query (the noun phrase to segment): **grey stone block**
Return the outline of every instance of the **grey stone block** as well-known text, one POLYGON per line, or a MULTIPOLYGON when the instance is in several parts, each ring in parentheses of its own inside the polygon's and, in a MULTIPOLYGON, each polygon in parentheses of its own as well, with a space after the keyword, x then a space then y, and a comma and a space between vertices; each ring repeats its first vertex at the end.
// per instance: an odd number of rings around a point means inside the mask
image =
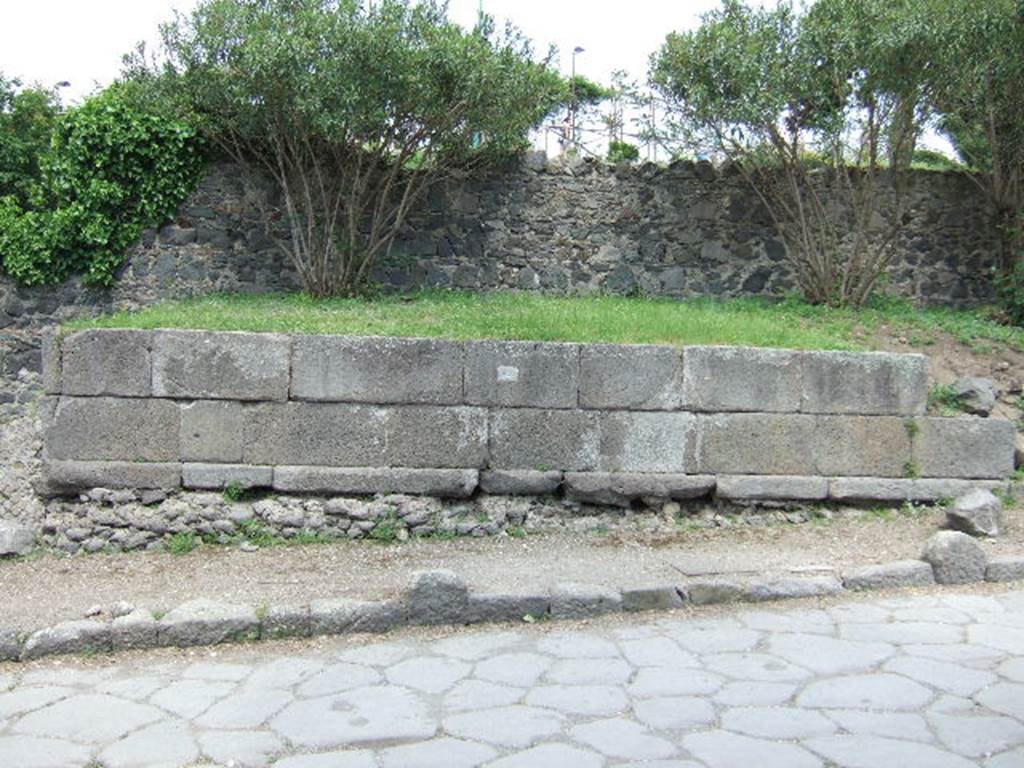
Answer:
POLYGON ((913 441, 913 458, 922 477, 1000 479, 1012 475, 1016 432, 1012 423, 1001 419, 961 418, 922 418, 916 420, 919 430, 913 441))
POLYGON ((816 417, 792 414, 736 414, 701 415, 699 422, 699 437, 698 472, 708 474, 806 475, 814 472, 814 460, 810 448, 815 442, 816 417))
POLYGON ((20 659, 22 648, 22 641, 19 631, 8 628, 0 628, 0 662, 7 661, 16 661, 20 659))
POLYGON ((105 398, 60 398, 53 415, 43 429, 47 457, 51 459, 94 460, 116 460, 154 462, 176 462, 179 456, 179 410, 177 404, 168 400, 105 398))
POLYGON ((465 623, 503 622, 507 621, 518 622, 528 617, 535 619, 544 617, 548 614, 550 606, 550 597, 546 595, 489 594, 470 594, 465 611, 465 623))
POLYGON ((947 524, 950 528, 961 531, 973 536, 984 536, 995 537, 1001 535, 1003 523, 1003 504, 991 491, 979 488, 975 488, 957 498, 952 507, 946 510, 947 524))
POLYGON ((259 638, 259 620, 251 607, 220 603, 203 597, 183 604, 166 614, 158 623, 159 644, 183 647, 254 640, 259 638))
POLYGON ((83 395, 87 396, 108 395, 123 397, 148 397, 151 393, 151 374, 150 351, 152 337, 150 332, 136 330, 94 329, 79 332, 66 337, 62 342, 60 355, 62 392, 66 395, 83 395))
POLYGON ((766 501, 817 501, 827 498, 829 489, 829 480, 823 477, 752 475, 721 475, 717 477, 716 497, 735 502, 766 501))
POLYGON ((53 395, 60 394, 61 390, 61 346, 58 327, 48 326, 41 334, 41 361, 42 383, 45 393, 53 395))
POLYGON ((735 602, 744 599, 745 588, 742 584, 728 580, 714 578, 716 579, 699 579, 687 582, 679 588, 686 601, 694 605, 705 605, 735 602))
POLYGON ((843 574, 843 586, 849 590, 862 590, 928 586, 933 585, 935 581, 932 567, 929 563, 919 560, 901 560, 858 568, 843 574))
POLYGON ((694 470, 697 427, 697 417, 689 413, 636 412, 603 413, 600 422, 601 437, 599 471, 615 472, 681 473, 694 470))
POLYGON ((513 470, 485 470, 480 473, 480 487, 483 492, 498 495, 545 495, 555 493, 558 489, 562 482, 563 474, 559 471, 513 470))
POLYGON ((115 618, 110 624, 111 646, 114 651, 146 649, 157 647, 159 642, 158 623, 150 611, 142 609, 137 609, 126 615, 115 618))
POLYGON ((242 457, 245 416, 244 407, 241 403, 223 400, 207 400, 180 404, 180 456, 183 461, 206 462, 240 462, 242 457))
POLYGON ((636 498, 682 500, 702 497, 712 492, 716 484, 715 477, 706 475, 617 473, 566 473, 565 478, 565 493, 567 498, 586 503, 628 508, 636 498))
POLYGON ((949 479, 945 478, 926 478, 914 480, 911 485, 909 500, 917 502, 932 502, 953 500, 959 496, 975 488, 979 488, 991 491, 1007 489, 1008 485, 1005 481, 949 479))
POLYGON ((43 465, 43 484, 38 490, 44 495, 57 495, 95 488, 122 489, 149 489, 172 490, 181 486, 181 464, 173 463, 100 462, 86 461, 60 461, 46 460, 43 465))
POLYGON ((196 399, 269 400, 286 401, 289 391, 291 340, 284 335, 224 332, 176 331, 156 331, 153 338, 152 367, 153 394, 159 397, 196 399))
POLYGON ((77 620, 66 622, 32 633, 25 642, 21 656, 22 660, 30 660, 50 655, 78 653, 107 652, 111 650, 110 628, 107 624, 92 620, 77 620))
POLYGON ((794 599, 835 595, 841 593, 843 588, 839 579, 834 576, 821 576, 793 577, 784 577, 755 582, 747 586, 745 593, 746 599, 756 602, 785 599, 794 599))
POLYGON ((795 412, 799 410, 801 399, 801 355, 796 351, 756 348, 713 346, 692 346, 683 350, 684 388, 689 405, 696 410, 709 411, 795 412))
POLYGON ((295 637, 309 637, 312 633, 312 620, 309 606, 270 606, 261 618, 261 638, 268 639, 295 637))
POLYGON ((184 463, 182 467, 182 484, 185 488, 194 489, 222 490, 231 486, 235 486, 247 489, 252 488, 269 488, 273 486, 274 468, 267 466, 220 464, 184 463))
POLYGON ((952 531, 939 531, 928 540, 921 558, 932 565, 936 582, 940 584, 963 584, 984 581, 987 564, 985 552, 975 540, 966 534, 952 531))
POLYGON ((319 493, 353 495, 400 493, 455 498, 466 498, 472 495, 478 484, 478 471, 471 469, 362 468, 349 468, 294 466, 279 466, 274 469, 273 486, 275 490, 294 493, 319 493))
POLYGON ((829 498, 837 501, 850 502, 902 502, 907 500, 911 497, 914 480, 903 479, 868 477, 840 477, 831 479, 829 483, 829 498))
POLYGON ((475 405, 526 407, 534 408, 576 408, 579 383, 579 346, 574 344, 505 341, 470 341, 465 343, 465 402, 475 405))
POLYGON ((906 421, 898 417, 822 416, 817 419, 813 448, 814 474, 835 476, 905 477, 908 464, 911 458, 911 440, 906 421))
POLYGON ((991 582, 1002 582, 1024 580, 1024 556, 1003 556, 991 558, 988 563, 985 575, 985 580, 991 582))
POLYGON ((581 346, 580 356, 579 405, 584 408, 643 410, 677 410, 684 404, 682 350, 670 346, 593 344, 581 346))
POLYGON ((35 534, 32 528, 13 521, 0 520, 0 557, 11 556, 21 556, 26 555, 35 547, 35 534))
POLYGON ((469 598, 467 584, 455 573, 448 570, 421 571, 413 574, 405 598, 409 621, 413 624, 445 624, 460 623, 464 621, 469 598))
POLYGON ((561 583, 551 589, 550 616, 556 619, 582 619, 621 611, 623 607, 622 595, 617 591, 600 585, 570 583, 561 583))
POLYGON ((800 409, 806 413, 885 415, 923 415, 927 403, 928 385, 928 358, 922 355, 882 353, 862 353, 815 351, 802 353, 803 385, 800 409))
POLYGON ((294 347, 292 367, 291 395, 293 399, 374 403, 431 404, 461 404, 463 396, 463 351, 461 343, 447 340, 380 337, 297 336, 293 340, 294 347))
POLYGON ((952 384, 952 390, 958 399, 959 406, 967 413, 987 417, 995 407, 997 400, 997 392, 993 380, 977 377, 961 377, 952 384))
POLYGON ((374 602, 346 599, 314 600, 310 605, 310 629, 312 635, 327 635, 362 632, 373 633, 385 632, 405 623, 405 609, 397 602, 374 602))
POLYGON ((674 586, 662 586, 658 587, 641 587, 622 590, 622 606, 624 611, 635 612, 653 610, 670 610, 682 607, 685 603, 678 589, 674 586))
POLYGON ((386 420, 386 465, 401 467, 447 468, 479 468, 487 465, 488 454, 488 418, 486 409, 467 407, 396 406, 391 409, 386 420))
POLYGON ((591 411, 561 410, 512 409, 492 411, 491 416, 490 439, 490 464, 492 468, 508 468, 540 470, 593 471, 599 464, 601 436, 600 423, 601 414, 591 411))

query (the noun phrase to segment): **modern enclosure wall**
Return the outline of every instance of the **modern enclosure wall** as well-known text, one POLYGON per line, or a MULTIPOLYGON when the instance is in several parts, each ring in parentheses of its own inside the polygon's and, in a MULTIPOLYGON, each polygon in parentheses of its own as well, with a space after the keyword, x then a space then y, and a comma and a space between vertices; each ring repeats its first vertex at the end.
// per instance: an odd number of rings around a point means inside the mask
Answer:
POLYGON ((978 480, 998 480, 1013 472, 1014 428, 998 420, 926 417, 927 361, 923 356, 876 353, 805 352, 748 348, 641 346, 173 331, 89 330, 49 340, 44 358, 46 475, 50 493, 70 493, 87 488, 219 489, 232 485, 272 488, 280 492, 351 495, 396 492, 464 498, 474 493, 545 494, 561 491, 582 501, 692 498, 713 494, 728 500, 926 500, 949 496, 978 480))

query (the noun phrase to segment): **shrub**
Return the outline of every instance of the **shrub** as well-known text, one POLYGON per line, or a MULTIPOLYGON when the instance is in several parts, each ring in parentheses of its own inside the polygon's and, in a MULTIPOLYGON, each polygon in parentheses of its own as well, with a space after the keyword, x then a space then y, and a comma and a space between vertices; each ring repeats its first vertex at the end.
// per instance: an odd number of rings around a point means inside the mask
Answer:
POLYGON ((0 73, 0 198, 10 195, 21 205, 26 205, 40 176, 39 161, 49 147, 51 136, 60 113, 60 104, 55 93, 38 87, 21 89, 19 80, 6 80, 0 73))
POLYGON ((997 273, 995 280, 998 299, 1010 322, 1015 325, 1024 326, 1024 258, 1019 258, 1011 269, 1004 273, 997 273))
POLYGON ((623 141, 611 141, 609 145, 607 157, 610 162, 615 163, 636 161, 639 157, 639 150, 636 145, 623 141))

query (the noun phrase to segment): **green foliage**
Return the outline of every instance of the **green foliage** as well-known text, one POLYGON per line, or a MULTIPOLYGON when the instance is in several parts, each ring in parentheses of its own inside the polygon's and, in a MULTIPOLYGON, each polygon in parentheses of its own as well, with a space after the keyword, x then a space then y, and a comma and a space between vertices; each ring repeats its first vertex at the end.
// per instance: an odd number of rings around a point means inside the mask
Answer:
POLYGON ((0 197, 0 258, 6 271, 20 282, 31 285, 59 282, 74 273, 82 273, 89 284, 111 286, 128 252, 146 227, 158 225, 180 205, 194 187, 205 160, 194 130, 185 124, 140 110, 121 87, 115 85, 59 117, 46 152, 40 160, 40 175, 26 204, 14 196, 0 197))
POLYGON ((907 460, 903 466, 903 474, 905 478, 912 479, 916 479, 920 478, 921 471, 919 463, 913 460, 907 460))
POLYGON ((194 533, 190 532, 180 532, 171 537, 167 545, 167 551, 174 555, 185 555, 195 550, 199 545, 200 541, 194 533))
POLYGON ((60 113, 60 103, 55 93, 41 88, 21 88, 18 80, 6 80, 0 73, 0 198, 10 195, 20 207, 26 205, 40 176, 39 160, 49 147, 50 139, 60 113))
POLYGON ((633 162, 639 158, 639 150, 637 146, 628 142, 618 140, 609 142, 609 146, 607 156, 608 161, 613 163, 628 162, 633 162))
POLYGON ((574 103, 578 106, 595 106, 608 99, 613 98, 616 94, 615 89, 606 87, 582 75, 578 74, 567 79, 565 83, 564 99, 567 107, 574 103))
POLYGON ((394 515, 386 515, 377 522, 374 528, 369 531, 368 536, 370 539, 379 543, 391 543, 397 540, 399 525, 394 515))
POLYGON ((248 171, 250 190, 262 208, 268 231, 294 263, 307 289, 316 296, 358 293, 377 259, 387 252, 412 207, 430 185, 453 173, 503 159, 525 148, 527 133, 560 103, 565 82, 543 62, 534 61, 529 44, 511 29, 498 36, 490 19, 482 14, 475 30, 467 31, 448 20, 443 2, 399 0, 202 0, 190 15, 180 15, 162 30, 166 61, 149 67, 135 60, 130 75, 196 122, 215 144, 248 171), (264 176, 269 176, 281 190, 280 200, 265 194, 264 176), (287 226, 291 239, 278 238, 273 224, 280 218, 287 226))
POLYGON ((951 385, 945 384, 935 384, 928 393, 928 408, 938 410, 943 416, 953 416, 963 412, 963 407, 962 398, 951 385))
POLYGON ((223 489, 223 495, 226 501, 234 503, 240 502, 245 498, 247 491, 245 487, 238 483, 231 483, 223 489))
POLYGON ((996 274, 995 279, 997 294, 1000 304, 1006 313, 1009 321, 1015 325, 1024 327, 1024 258, 1022 258, 1005 272, 996 274))
POLYGON ((916 149, 913 153, 911 167, 916 169, 940 171, 963 171, 968 168, 963 163, 951 158, 940 152, 924 149, 916 149))

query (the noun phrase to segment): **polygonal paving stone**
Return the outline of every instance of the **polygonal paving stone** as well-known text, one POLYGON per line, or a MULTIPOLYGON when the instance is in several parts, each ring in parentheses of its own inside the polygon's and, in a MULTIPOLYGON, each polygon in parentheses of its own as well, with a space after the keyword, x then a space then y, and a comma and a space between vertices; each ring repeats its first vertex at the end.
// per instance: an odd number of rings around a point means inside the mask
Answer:
POLYGON ((474 676, 487 681, 525 687, 532 686, 551 666, 553 662, 551 658, 532 653, 518 653, 502 654, 480 662, 475 667, 474 676))
POLYGON ((964 636, 963 629, 955 625, 934 624, 923 622, 893 622, 885 624, 853 624, 841 626, 839 633, 843 639, 870 642, 884 642, 898 644, 922 643, 935 644, 954 644, 963 642, 964 636))
POLYGON ((902 647, 903 653, 910 656, 953 662, 970 666, 974 668, 988 667, 993 663, 1004 658, 1005 654, 1001 651, 983 646, 967 644, 945 646, 941 645, 917 644, 909 644, 902 647))
POLYGON ((889 660, 882 668, 884 671, 896 673, 958 696, 968 696, 997 681, 996 675, 985 671, 971 669, 960 665, 925 659, 904 656, 889 660))
POLYGON ((500 759, 490 764, 487 768, 601 768, 604 764, 604 758, 592 752, 558 743, 541 745, 500 759))
POLYGON ((200 734, 198 738, 203 754, 220 764, 242 766, 249 768, 260 768, 270 763, 272 757, 284 750, 284 743, 274 734, 262 731, 207 731, 200 734))
POLYGON ((391 642, 382 642, 349 650, 342 653, 337 657, 340 661, 357 664, 363 664, 373 666, 388 666, 396 663, 416 653, 417 649, 413 646, 401 643, 391 642))
POLYGON ((978 644, 1017 655, 1024 655, 1024 630, 1000 625, 979 624, 968 627, 968 643, 978 644))
POLYGON ((684 736, 680 744, 695 757, 703 762, 710 768, 735 768, 739 766, 756 766, 760 768, 820 768, 822 762, 806 750, 798 746, 754 738, 718 730, 684 736))
POLYGON ((620 653, 615 644, 610 641, 584 633, 559 633, 546 636, 537 641, 536 647, 539 652, 562 658, 580 659, 618 657, 620 653))
POLYGON ((561 732, 563 721, 562 715, 545 709, 523 706, 504 707, 452 715, 444 718, 443 725, 448 734, 501 746, 521 748, 531 746, 544 737, 561 732))
POLYGON ((446 695, 443 702, 446 710, 455 712, 506 706, 517 703, 524 697, 524 689, 511 687, 474 679, 461 681, 450 691, 446 695))
POLYGON ((647 698, 663 696, 706 694, 714 693, 725 683, 724 679, 717 675, 694 669, 682 669, 658 667, 646 667, 640 669, 626 690, 632 697, 647 698))
POLYGON ((187 719, 193 719, 205 711, 217 701, 230 693, 236 687, 234 682, 208 682, 200 680, 184 680, 171 683, 150 697, 150 702, 169 712, 187 719))
POLYGON ((734 682, 726 685, 714 695, 714 699, 719 703, 732 706, 769 706, 782 704, 792 699, 799 688, 795 684, 787 683, 748 682, 734 682))
POLYGON ((172 720, 151 725, 128 736, 103 750, 99 756, 99 763, 106 768, 178 768, 195 760, 199 754, 199 749, 189 730, 188 724, 181 720, 172 720))
POLYGON ((41 708, 74 694, 75 689, 53 686, 34 686, 30 687, 21 687, 7 693, 0 694, 0 719, 9 718, 41 708))
POLYGON ((931 691, 917 683, 902 677, 886 673, 869 673, 871 674, 841 676, 816 681, 808 685, 796 700, 800 707, 818 708, 901 710, 919 710, 933 697, 931 691))
POLYGON ((160 677, 142 676, 106 682, 97 687, 98 692, 120 697, 136 700, 142 700, 147 698, 157 691, 165 687, 169 684, 167 679, 160 677))
POLYGON ((656 760, 654 761, 646 761, 620 764, 615 768, 706 768, 701 764, 691 760, 656 760))
POLYGON ((703 667, 734 679, 768 682, 796 682, 809 678, 812 674, 806 669, 772 655, 760 653, 721 653, 702 656, 703 667))
POLYGON ((262 689, 271 688, 290 688, 313 676, 323 670, 325 666, 322 661, 298 657, 285 657, 262 665, 256 668, 246 682, 247 687, 262 689))
POLYGON ((978 706, 973 700, 947 694, 942 694, 933 702, 928 707, 926 711, 930 714, 969 714, 977 711, 978 706))
POLYGON ((970 623, 971 617, 960 611, 944 606, 924 606, 922 607, 906 607, 895 613, 893 617, 896 622, 920 622, 962 625, 970 623))
POLYGON ((1024 682, 1024 658, 1016 658, 1008 660, 1000 665, 997 669, 998 674, 1012 681, 1019 682, 1024 682))
POLYGON ((912 766, 923 768, 974 768, 974 763, 964 758, 926 744, 866 735, 836 735, 808 740, 804 742, 807 747, 842 768, 879 768, 883 766, 912 766))
POLYGON ((522 641, 522 635, 514 632, 497 632, 448 638, 435 642, 430 646, 430 650, 434 653, 470 661, 480 660, 492 656, 497 652, 517 644, 522 641))
POLYGON ((111 742, 130 732, 150 723, 160 720, 165 716, 157 708, 102 694, 85 694, 68 698, 35 711, 21 718, 12 729, 18 733, 68 739, 82 743, 102 744, 111 742))
POLYGON ((427 693, 438 694, 450 689, 457 682, 469 674, 472 668, 468 663, 456 659, 441 657, 413 657, 386 669, 385 674, 390 683, 404 686, 427 693))
POLYGON ((864 623, 881 623, 889 620, 892 616, 892 611, 877 604, 865 603, 856 603, 852 604, 836 606, 826 611, 837 623, 843 624, 864 623))
POLYGON ((836 724, 818 712, 788 707, 749 707, 730 709, 723 713, 720 726, 725 730, 750 736, 778 740, 792 740, 832 734, 837 731, 836 724))
POLYGON ((576 741, 590 747, 610 757, 634 760, 648 760, 672 757, 677 751, 672 743, 658 736, 651 735, 643 726, 628 720, 616 718, 596 721, 574 727, 569 734, 576 741))
POLYGON ((760 642, 762 635, 758 632, 747 629, 708 629, 690 628, 670 632, 669 636, 685 650, 698 654, 721 652, 742 652, 751 650, 760 642))
POLYGON ((870 735, 926 742, 931 742, 933 737, 924 718, 917 714, 889 712, 880 713, 855 710, 830 710, 825 714, 845 730, 853 734, 870 735))
POLYGON ((638 701, 634 706, 634 712, 637 719, 645 725, 658 730, 687 730, 714 722, 716 716, 714 708, 706 699, 698 697, 660 697, 638 701))
POLYGON ((697 665, 697 659, 693 654, 684 651, 675 643, 667 637, 655 637, 655 638, 621 641, 619 645, 623 655, 629 663, 635 666, 684 666, 691 667, 697 665))
POLYGON ((974 697, 977 702, 997 712, 1011 716, 1024 723, 1024 684, 1010 683, 1001 682, 994 685, 981 692, 974 697))
POLYGON ((360 751, 323 753, 319 754, 299 755, 282 759, 274 763, 274 768, 378 768, 378 764, 371 751, 360 751))
POLYGON ((776 612, 768 611, 753 611, 744 613, 739 617, 744 625, 752 629, 777 633, 781 632, 807 634, 832 634, 835 630, 835 623, 832 617, 826 612, 822 610, 795 610, 781 611, 776 612))
POLYGON ((317 697, 342 692, 356 688, 374 685, 382 680, 383 676, 376 670, 365 666, 347 663, 336 663, 325 667, 309 677, 298 687, 297 692, 302 697, 317 697))
POLYGON ((1018 768, 1024 764, 1024 748, 1020 748, 995 756, 984 762, 984 768, 1018 768))
POLYGON ((928 720, 939 739, 949 750, 967 757, 977 758, 990 755, 994 752, 1000 752, 1024 744, 1024 725, 1009 717, 974 715, 962 716, 933 714, 929 716, 928 720))
POLYGON ((225 730, 257 728, 293 700, 293 696, 288 692, 282 690, 270 689, 268 690, 247 690, 233 694, 215 704, 195 721, 201 727, 225 730))
POLYGON ((633 673, 632 667, 622 659, 590 659, 586 660, 565 660, 558 662, 548 671, 546 678, 553 682, 567 684, 619 684, 629 680, 633 673))
POLYGON ((769 653, 823 675, 831 675, 852 671, 858 671, 873 667, 893 655, 896 651, 894 646, 884 643, 843 640, 818 635, 800 634, 782 634, 769 638, 766 649, 769 653))
POLYGON ((530 706, 545 707, 570 715, 597 716, 608 716, 618 714, 629 707, 629 700, 621 688, 612 686, 596 685, 551 685, 534 687, 527 695, 525 703, 530 706))
POLYGON ((26 671, 22 676, 20 682, 21 686, 46 685, 53 685, 73 687, 88 687, 95 686, 115 676, 117 669, 113 667, 97 669, 74 669, 56 665, 52 667, 26 671))
POLYGON ((491 746, 450 738, 439 738, 430 741, 390 748, 382 751, 380 757, 382 768, 475 768, 497 756, 497 752, 491 746))
POLYGON ((403 688, 378 686, 356 689, 342 694, 300 701, 291 704, 271 721, 271 728, 298 747, 307 748, 331 748, 348 745, 359 745, 385 741, 392 743, 432 738, 436 733, 437 723, 422 700, 413 692, 403 688))
MULTIPOLYGON (((1007 609, 997 598, 980 595, 964 593, 955 593, 938 596, 936 604, 945 605, 959 611, 965 612, 973 617, 978 618, 987 614, 998 614, 1003 612, 1007 609)), ((915 605, 911 607, 919 607, 915 605)))
POLYGON ((85 765, 89 759, 89 750, 82 746, 63 740, 25 736, 0 736, 0 765, 21 768, 64 768, 85 765))
POLYGON ((188 666, 180 674, 181 678, 208 681, 217 681, 238 682, 250 675, 253 669, 244 665, 213 662, 198 662, 188 666))

